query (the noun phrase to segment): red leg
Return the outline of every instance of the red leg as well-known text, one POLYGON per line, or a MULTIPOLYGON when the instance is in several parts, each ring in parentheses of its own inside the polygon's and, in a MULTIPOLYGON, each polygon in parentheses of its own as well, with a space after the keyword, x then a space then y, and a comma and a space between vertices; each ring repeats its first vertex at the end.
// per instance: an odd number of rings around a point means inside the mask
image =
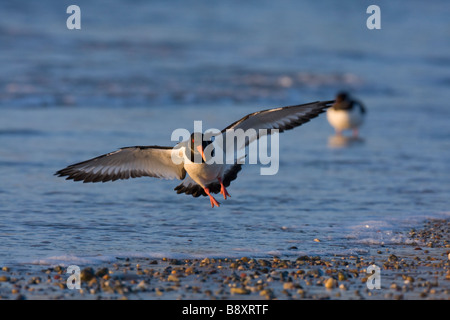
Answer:
POLYGON ((231 197, 227 191, 224 185, 223 184, 222 180, 219 177, 218 180, 221 186, 221 190, 220 192, 224 197, 224 199, 227 199, 227 195, 229 197, 231 197))
POLYGON ((210 193, 208 188, 204 188, 204 190, 209 197, 210 199, 212 209, 215 206, 219 207, 220 205, 220 204, 210 193))

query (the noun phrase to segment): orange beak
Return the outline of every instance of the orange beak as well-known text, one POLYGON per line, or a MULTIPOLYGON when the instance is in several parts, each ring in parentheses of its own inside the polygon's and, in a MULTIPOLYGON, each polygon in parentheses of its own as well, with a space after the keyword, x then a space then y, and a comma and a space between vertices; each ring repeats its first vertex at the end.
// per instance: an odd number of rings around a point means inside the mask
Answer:
POLYGON ((202 145, 198 146, 197 147, 198 152, 201 154, 203 160, 206 162, 206 159, 204 154, 203 147, 202 145))

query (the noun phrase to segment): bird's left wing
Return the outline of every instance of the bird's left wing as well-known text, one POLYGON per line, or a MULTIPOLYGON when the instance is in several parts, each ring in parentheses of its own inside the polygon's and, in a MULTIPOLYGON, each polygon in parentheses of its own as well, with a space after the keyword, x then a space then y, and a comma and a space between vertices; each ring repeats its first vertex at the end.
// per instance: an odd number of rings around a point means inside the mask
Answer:
POLYGON ((54 174, 61 177, 67 176, 67 180, 73 179, 74 181, 93 182, 104 182, 146 176, 167 179, 185 179, 186 173, 182 161, 174 162, 172 159, 172 147, 148 146, 124 147, 118 150, 92 159, 68 166, 64 169, 58 171, 54 174))
MULTIPOLYGON (((299 105, 270 109, 256 112, 249 114, 222 130, 222 138, 225 139, 226 131, 233 130, 242 129, 246 136, 245 143, 237 146, 239 150, 255 140, 266 134, 270 134, 272 129, 277 129, 279 133, 287 130, 292 129, 305 123, 316 117, 323 112, 334 103, 334 100, 330 101, 315 102, 299 105), (266 131, 260 129, 266 129, 266 131)), ((227 145, 232 142, 227 140, 227 145)))

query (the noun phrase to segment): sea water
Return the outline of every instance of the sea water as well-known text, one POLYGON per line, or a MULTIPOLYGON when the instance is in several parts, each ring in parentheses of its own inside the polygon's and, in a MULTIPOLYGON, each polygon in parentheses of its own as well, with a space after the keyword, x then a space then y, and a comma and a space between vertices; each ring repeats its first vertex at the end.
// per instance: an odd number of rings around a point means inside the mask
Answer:
POLYGON ((346 254, 363 255, 383 245, 410 243, 404 232, 419 226, 424 219, 449 216, 450 166, 450 42, 450 5, 443 0, 432 6, 418 1, 398 4, 380 0, 381 30, 368 30, 366 24, 368 2, 230 1, 212 4, 194 1, 115 1, 76 1, 81 9, 81 30, 67 30, 65 9, 72 3, 48 1, 2 2, 0 8, 0 265, 16 263, 69 264, 90 264, 122 257, 251 257, 346 254), (143 145, 172 146, 171 133, 178 128, 192 129, 196 120, 203 120, 203 128, 223 128, 247 114, 258 110, 330 99, 340 90, 347 90, 364 103, 368 111, 358 142, 337 139, 324 114, 296 129, 280 134, 279 172, 275 175, 261 176, 259 165, 246 165, 228 189, 231 198, 224 200, 217 194, 221 207, 211 209, 208 198, 177 195, 173 189, 180 182, 146 178, 91 184, 67 181, 52 174, 68 165, 128 146, 143 145))

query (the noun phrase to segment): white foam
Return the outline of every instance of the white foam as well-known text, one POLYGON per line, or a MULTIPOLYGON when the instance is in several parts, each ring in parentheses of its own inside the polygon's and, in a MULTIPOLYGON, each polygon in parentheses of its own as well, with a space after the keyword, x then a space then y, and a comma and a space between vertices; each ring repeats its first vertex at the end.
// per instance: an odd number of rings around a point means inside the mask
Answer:
POLYGON ((425 215, 407 215, 399 217, 387 217, 382 220, 366 220, 354 225, 347 227, 348 231, 348 239, 351 239, 355 243, 371 245, 402 244, 410 244, 414 243, 414 240, 410 239, 405 232, 410 229, 421 225, 425 220, 432 219, 448 218, 450 216, 450 212, 444 212, 442 213, 424 216, 425 215))

